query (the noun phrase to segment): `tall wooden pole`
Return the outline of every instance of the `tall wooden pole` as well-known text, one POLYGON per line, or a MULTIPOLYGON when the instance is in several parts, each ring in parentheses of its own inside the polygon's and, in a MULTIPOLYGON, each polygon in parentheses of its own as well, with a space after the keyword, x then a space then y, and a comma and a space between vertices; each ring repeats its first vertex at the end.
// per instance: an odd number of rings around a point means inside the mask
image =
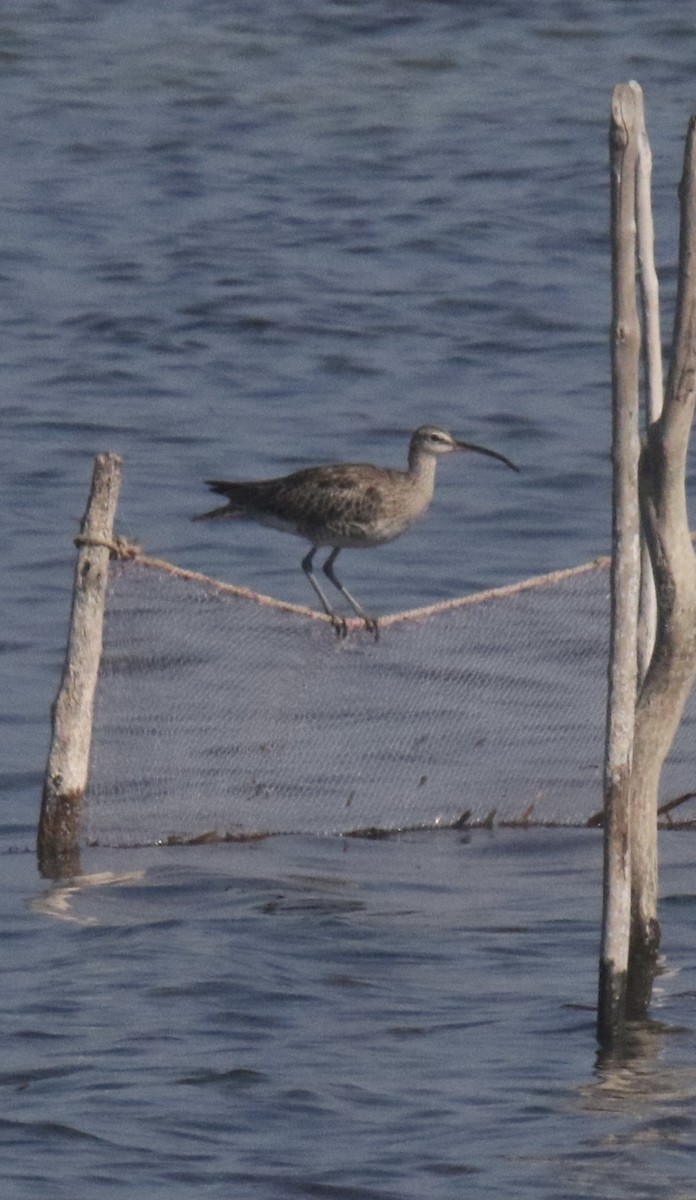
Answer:
POLYGON ((631 871, 629 825, 629 802, 637 679, 637 632, 640 570, 640 527, 637 493, 638 460, 640 452, 638 418, 641 332, 636 293, 636 175, 638 152, 638 127, 636 97, 630 85, 618 85, 613 92, 610 129, 612 270, 612 429, 613 499, 610 653, 606 749, 604 776, 604 883, 597 1028, 599 1042, 607 1048, 621 1038, 623 1032, 629 945, 631 871))
POLYGON ((52 735, 45 777, 37 843, 39 867, 44 875, 54 877, 78 872, 82 803, 87 784, 91 741, 93 704, 101 655, 103 619, 111 541, 121 479, 121 459, 112 453, 96 457, 88 505, 81 525, 68 644, 63 672, 52 713, 52 735))
POLYGON ((664 406, 660 406, 661 373, 657 289, 652 260, 652 224, 645 170, 647 140, 640 87, 633 83, 616 87, 612 103, 612 345, 614 490, 611 653, 605 774, 605 883, 597 1033, 603 1049, 613 1052, 619 1047, 625 1020, 644 1020, 650 1003, 659 950, 657 809, 661 769, 671 746, 696 675, 696 561, 689 529, 686 496, 686 460, 696 401, 696 116, 689 125, 680 190, 681 214, 678 285, 674 332, 664 406), (643 671, 637 672, 638 541, 636 492, 654 580, 657 617, 652 655, 646 642, 641 651, 643 671), (636 219, 638 223, 647 352, 647 432, 636 481, 640 331, 636 295, 636 219), (630 899, 628 915, 626 905, 628 878, 630 899))

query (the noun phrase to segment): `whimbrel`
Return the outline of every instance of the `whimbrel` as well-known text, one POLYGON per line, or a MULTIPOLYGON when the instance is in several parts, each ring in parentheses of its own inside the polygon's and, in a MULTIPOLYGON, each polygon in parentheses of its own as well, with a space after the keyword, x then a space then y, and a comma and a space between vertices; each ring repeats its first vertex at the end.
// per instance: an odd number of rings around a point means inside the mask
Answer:
POLYGON ((455 451, 470 451, 496 458, 517 472, 518 468, 501 453, 457 439, 437 427, 426 425, 417 429, 411 437, 406 471, 367 464, 335 464, 304 469, 282 477, 246 482, 206 481, 213 492, 225 497, 229 503, 193 518, 197 520, 229 518, 245 519, 302 537, 311 544, 301 566, 338 635, 346 636, 346 620, 335 613, 313 573, 313 558, 320 547, 332 548, 322 567, 325 575, 377 638, 378 620, 369 616, 334 573, 335 562, 342 549, 376 547, 397 538, 426 513, 433 495, 437 457, 455 451))

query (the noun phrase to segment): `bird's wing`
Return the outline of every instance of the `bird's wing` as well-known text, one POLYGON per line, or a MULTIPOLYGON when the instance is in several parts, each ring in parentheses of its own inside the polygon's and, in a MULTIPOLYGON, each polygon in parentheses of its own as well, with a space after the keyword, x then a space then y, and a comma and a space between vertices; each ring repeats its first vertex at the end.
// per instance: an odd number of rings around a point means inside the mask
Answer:
POLYGON ((237 482, 217 480, 206 481, 210 491, 227 498, 232 506, 242 509, 249 507, 275 515, 287 514, 299 507, 304 511, 317 505, 337 504, 342 507, 351 506, 367 495, 369 505, 374 505, 377 500, 378 481, 384 472, 366 465, 337 464, 329 466, 307 468, 282 477, 262 480, 237 482))
POLYGON ((270 501, 278 507, 278 515, 290 516, 298 520, 316 515, 322 523, 330 526, 338 524, 363 527, 379 518, 384 502, 384 473, 370 466, 342 464, 323 468, 311 468, 284 478, 270 501))
POLYGON ((208 485, 214 492, 227 498, 228 506, 214 511, 213 515, 241 516, 248 515, 294 525, 311 539, 318 529, 355 527, 357 531, 379 520, 385 506, 385 489, 389 472, 364 464, 337 464, 324 467, 307 468, 279 478, 246 482, 209 481, 208 485))

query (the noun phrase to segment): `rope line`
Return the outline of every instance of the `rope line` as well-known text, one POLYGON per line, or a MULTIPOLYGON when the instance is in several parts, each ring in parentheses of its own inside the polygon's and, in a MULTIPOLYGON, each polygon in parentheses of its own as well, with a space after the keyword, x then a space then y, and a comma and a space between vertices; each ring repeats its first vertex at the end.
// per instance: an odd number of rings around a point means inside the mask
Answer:
POLYGON ((142 553, 141 547, 136 543, 129 542, 125 537, 117 536, 111 539, 103 539, 79 535, 74 538, 74 543, 78 548, 90 546, 109 549, 110 553, 110 558, 118 560, 129 560, 140 558, 142 553))
MULTIPOLYGON (((73 540, 78 547, 96 546, 108 549, 113 560, 130 561, 148 569, 163 572, 173 577, 203 585, 220 594, 250 600, 258 604, 328 624, 331 619, 325 614, 307 606, 282 600, 240 585, 231 584, 192 570, 180 567, 168 561, 144 554, 140 546, 121 536, 103 540, 78 536, 73 540)), ((602 556, 581 565, 527 578, 517 582, 438 602, 433 604, 389 614, 379 618, 380 629, 408 621, 422 619, 492 600, 502 599, 547 586, 551 586, 596 571, 606 571, 610 564, 609 556, 602 556)), ((361 629, 364 625, 360 618, 353 617, 346 619, 349 629, 361 629)))

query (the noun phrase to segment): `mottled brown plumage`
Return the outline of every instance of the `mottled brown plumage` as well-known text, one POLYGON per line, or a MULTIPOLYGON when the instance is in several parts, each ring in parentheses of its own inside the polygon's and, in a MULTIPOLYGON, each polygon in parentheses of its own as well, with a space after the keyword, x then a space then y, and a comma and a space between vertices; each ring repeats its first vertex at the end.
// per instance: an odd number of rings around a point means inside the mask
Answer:
POLYGON ((311 548, 301 564, 323 607, 340 635, 346 635, 346 621, 334 613, 312 572, 312 562, 318 547, 329 546, 333 549, 323 567, 324 573, 377 637, 377 621, 368 615, 335 576, 333 568, 337 555, 342 549, 371 547, 389 542, 401 534, 427 511, 433 495, 437 457, 450 451, 469 450, 497 458, 513 469, 518 470, 505 456, 470 443, 456 441, 451 434, 431 426, 422 426, 411 437, 407 470, 375 467, 369 464, 338 464, 304 469, 279 478, 245 482, 207 481, 211 490, 227 499, 228 503, 194 519, 246 519, 302 537, 311 543, 311 548))

